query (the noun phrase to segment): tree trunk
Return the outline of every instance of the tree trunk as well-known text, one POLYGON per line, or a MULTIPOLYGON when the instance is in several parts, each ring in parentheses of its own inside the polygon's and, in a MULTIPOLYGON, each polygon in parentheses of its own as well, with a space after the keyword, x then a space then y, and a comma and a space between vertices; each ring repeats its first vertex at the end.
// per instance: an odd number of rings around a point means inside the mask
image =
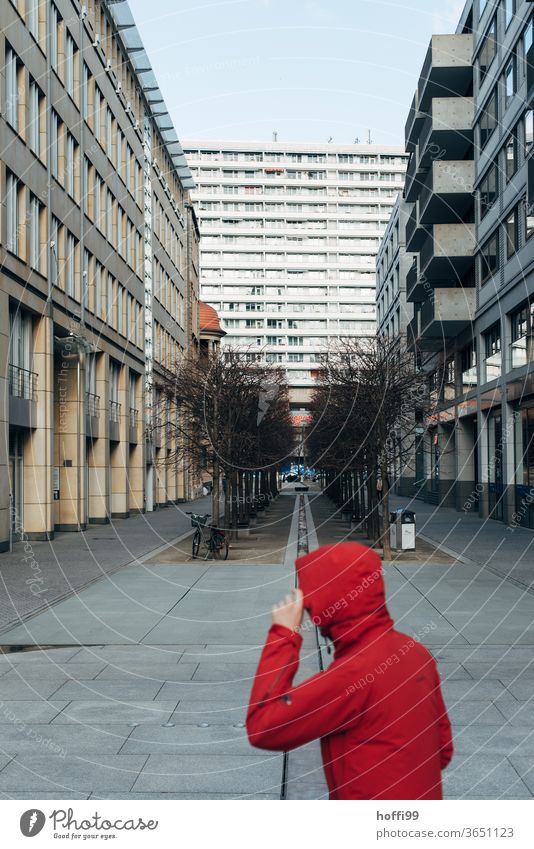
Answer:
POLYGON ((391 560, 390 526, 389 515, 389 481, 387 463, 387 459, 383 458, 381 466, 382 486, 382 505, 383 517, 382 515, 383 557, 384 560, 391 560))
POLYGON ((212 513, 213 521, 216 526, 219 526, 220 520, 220 470, 218 457, 215 455, 213 462, 213 478, 212 501, 212 513))

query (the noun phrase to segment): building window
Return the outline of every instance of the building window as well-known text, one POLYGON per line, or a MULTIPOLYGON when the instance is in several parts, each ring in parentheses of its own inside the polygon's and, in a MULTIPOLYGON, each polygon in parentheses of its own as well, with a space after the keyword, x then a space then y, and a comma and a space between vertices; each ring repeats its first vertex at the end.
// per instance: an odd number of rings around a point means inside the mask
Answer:
POLYGON ((506 165, 506 178, 508 182, 516 172, 518 167, 518 125, 513 130, 507 141, 505 149, 506 165))
POLYGON ((36 197, 31 196, 30 202, 29 219, 29 261, 32 268, 41 273, 44 273, 44 267, 45 253, 42 249, 42 234, 44 221, 45 207, 40 203, 36 197))
POLYGON ((524 130, 525 150, 526 154, 531 148, 534 141, 534 110, 526 110, 524 117, 524 130))
POLYGON ((58 68, 59 51, 58 47, 61 39, 63 22, 54 3, 50 3, 50 61, 52 67, 57 74, 58 68))
POLYGON ((6 218, 7 224, 6 245, 8 250, 18 255, 19 251, 19 229, 18 225, 19 219, 19 200, 20 186, 19 182, 15 176, 8 172, 6 183, 6 218))
POLYGON ((491 64, 496 54, 497 45, 496 36, 496 20, 495 16, 492 20, 482 44, 478 57, 479 82, 479 86, 482 85, 491 64))
POLYGON ((516 91, 516 69, 515 57, 513 57, 506 69, 504 77, 505 83, 505 108, 507 108, 516 91))
POLYGON ((529 215, 528 206, 525 200, 525 241, 528 241, 534 234, 534 217, 531 213, 529 215))
POLYGON ((461 352, 462 388, 463 392, 467 392, 475 386, 477 385, 477 362, 475 341, 471 341, 461 352))
POLYGON ((516 0, 504 0, 505 25, 505 29, 507 29, 512 21, 515 13, 516 0))
POLYGON ((517 368, 525 365, 533 359, 534 350, 533 343, 534 337, 533 333, 534 329, 534 304, 527 304, 510 316, 511 329, 510 362, 511 368, 517 368))
POLYGON ((78 245, 77 241, 71 233, 67 233, 66 240, 65 271, 65 290, 68 295, 73 298, 76 298, 76 285, 77 257, 78 245))
POLYGON ((44 96, 35 82, 30 79, 29 110, 29 138, 28 138, 30 149, 39 157, 43 146, 41 143, 41 137, 44 129, 43 125, 44 109, 44 96))
POLYGON ((72 97, 74 97, 75 75, 75 66, 77 50, 73 39, 69 33, 67 33, 65 43, 65 72, 64 77, 65 87, 68 93, 72 97))
POLYGON ((50 153, 50 167, 51 175, 58 180, 59 172, 59 118, 56 112, 52 110, 51 121, 50 153))
POLYGON ((487 173, 480 184, 479 190, 480 210, 480 215, 481 219, 484 217, 495 201, 497 196, 497 169, 494 164, 487 173))
POLYGON ((495 89, 487 102, 486 106, 481 115, 479 123, 480 135, 480 144, 483 148, 497 127, 497 93, 495 89))
POLYGON ((483 337, 484 341, 485 355, 485 376, 486 382, 500 377, 502 360, 501 349, 501 338, 500 325, 497 323, 485 333, 483 337))
POLYGON ((481 285, 484 285, 487 281, 498 269, 498 231, 496 231, 490 239, 485 244, 482 248, 480 253, 481 267, 481 285))
POLYGON ((517 207, 512 210, 506 218, 505 223, 506 245, 506 256, 508 260, 516 253, 520 246, 519 243, 519 208, 517 207))
POLYGON ((21 88, 19 84, 21 81, 19 78, 22 72, 22 66, 14 52, 8 46, 6 49, 5 69, 6 85, 6 92, 5 111, 6 119, 13 129, 18 133, 19 125, 19 104, 21 88))

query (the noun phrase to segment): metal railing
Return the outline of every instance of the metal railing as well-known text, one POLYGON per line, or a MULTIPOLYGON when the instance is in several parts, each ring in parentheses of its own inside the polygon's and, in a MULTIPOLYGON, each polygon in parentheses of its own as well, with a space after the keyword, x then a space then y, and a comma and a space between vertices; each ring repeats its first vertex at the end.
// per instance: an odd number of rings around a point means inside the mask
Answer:
POLYGON ((136 428, 138 423, 139 411, 138 409, 129 407, 129 424, 130 428, 136 428))
POLYGON ((100 404, 100 396, 89 392, 85 392, 86 408, 86 415, 97 418, 99 416, 100 404))
POLYGON ((33 372, 15 365, 9 363, 9 391, 11 396, 27 400, 34 400, 37 382, 37 374, 33 372))
POLYGON ((119 402, 113 401, 109 401, 109 419, 111 422, 120 423, 121 405, 119 402))

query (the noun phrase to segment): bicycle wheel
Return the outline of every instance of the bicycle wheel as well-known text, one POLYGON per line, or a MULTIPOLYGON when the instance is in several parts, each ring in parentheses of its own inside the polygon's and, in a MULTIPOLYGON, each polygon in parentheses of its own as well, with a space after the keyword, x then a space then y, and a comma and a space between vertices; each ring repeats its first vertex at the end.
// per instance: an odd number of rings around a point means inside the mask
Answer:
POLYGON ((229 551, 228 539, 224 533, 218 533, 213 535, 213 546, 212 550, 214 559, 223 560, 227 560, 229 551))
POLYGON ((193 558, 197 557, 200 548, 201 540, 201 534, 199 529, 197 529, 193 537, 192 544, 192 554, 193 558))

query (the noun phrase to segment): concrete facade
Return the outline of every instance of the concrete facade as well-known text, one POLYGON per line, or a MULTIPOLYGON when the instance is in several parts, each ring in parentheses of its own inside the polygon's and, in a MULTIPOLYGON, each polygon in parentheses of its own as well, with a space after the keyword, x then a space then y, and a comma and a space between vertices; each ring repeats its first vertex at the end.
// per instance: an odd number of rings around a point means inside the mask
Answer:
POLYGON ((174 448, 154 398, 154 377, 198 339, 198 227, 190 210, 189 191, 194 184, 126 1, 110 4, 93 0, 83 6, 74 0, 54 0, 47 3, 1 0, 0 74, 0 182, 3 210, 0 241, 0 346, 2 354, 0 468, 0 549, 7 549, 10 538, 51 539, 56 530, 79 531, 92 522, 103 523, 189 497, 189 481, 163 461, 174 448))
POLYGON ((414 303, 414 317, 408 329, 420 365, 428 372, 434 411, 426 422, 419 453, 415 492, 426 500, 511 524, 534 528, 534 480, 533 476, 534 424, 534 239, 534 200, 533 119, 534 91, 533 10, 531 2, 478 2, 467 2, 455 35, 433 36, 406 124, 406 146, 410 156, 404 195, 411 208, 407 226, 407 247, 416 254, 416 265, 407 276, 407 299, 414 303))

